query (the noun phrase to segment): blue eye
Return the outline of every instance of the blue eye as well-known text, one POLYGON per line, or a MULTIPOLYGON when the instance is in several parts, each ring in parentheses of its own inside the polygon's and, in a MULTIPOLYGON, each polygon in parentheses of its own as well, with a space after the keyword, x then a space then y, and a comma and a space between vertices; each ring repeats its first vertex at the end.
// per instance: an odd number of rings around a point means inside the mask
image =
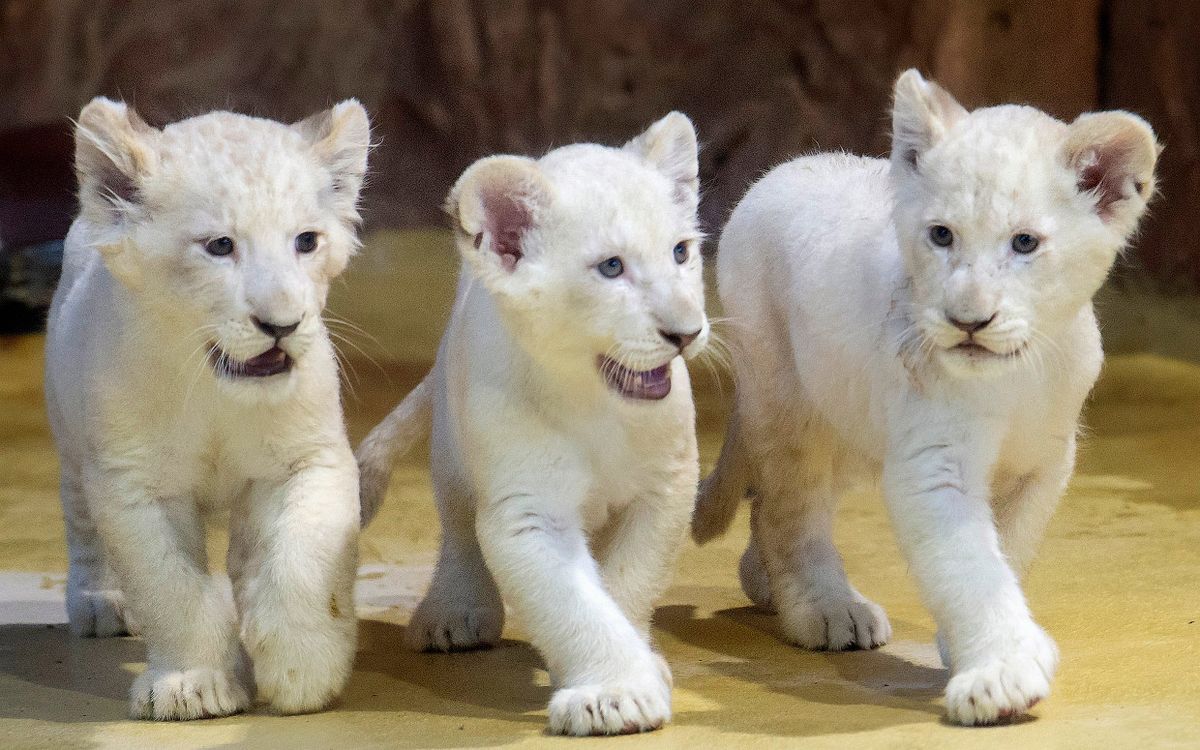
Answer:
POLYGON ((300 234, 295 238, 295 247, 297 251, 302 254, 308 254, 313 252, 317 249, 318 243, 318 234, 313 231, 308 231, 300 234))
POLYGON ((935 225, 930 227, 929 232, 930 241, 935 245, 941 247, 948 247, 953 243, 954 237, 953 233, 948 227, 941 225, 935 225))
POLYGON ((225 235, 208 241, 205 245, 205 250, 211 255, 221 257, 230 255, 234 249, 234 241, 225 235))
POLYGON ((689 257, 689 249, 686 242, 680 242, 674 247, 673 252, 674 258, 676 263, 681 265, 687 261, 689 257))
POLYGON ((622 260, 618 257, 614 256, 603 261, 597 265, 597 269, 601 274, 607 278, 616 278, 622 275, 624 271, 624 266, 622 260))
POLYGON ((1014 251, 1020 254, 1029 254, 1035 251, 1039 245, 1039 240, 1034 236, 1027 233, 1018 233, 1012 239, 1011 244, 1014 251))

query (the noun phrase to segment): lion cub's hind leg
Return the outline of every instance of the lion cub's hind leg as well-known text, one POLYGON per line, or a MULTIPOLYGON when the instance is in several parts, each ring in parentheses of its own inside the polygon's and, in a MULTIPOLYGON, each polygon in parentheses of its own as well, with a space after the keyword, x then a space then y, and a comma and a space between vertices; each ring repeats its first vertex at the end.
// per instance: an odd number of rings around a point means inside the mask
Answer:
POLYGON ((833 524, 838 495, 833 483, 833 461, 829 444, 817 435, 805 435, 801 445, 790 441, 793 431, 774 432, 773 444, 756 449, 758 463, 752 519, 752 536, 740 570, 744 587, 755 603, 778 611, 784 637, 792 643, 814 650, 840 650, 877 647, 887 642, 892 630, 884 611, 857 591, 848 581, 841 558, 833 544, 833 524), (763 574, 754 569, 754 557, 760 558, 769 586, 769 597, 761 589, 763 574))
POLYGON ((78 472, 64 465, 61 476, 60 490, 68 541, 69 569, 66 590, 68 619, 72 633, 82 637, 114 637, 138 632, 132 623, 118 579, 106 557, 96 527, 87 506, 82 484, 78 472))
POLYGON ((498 588, 487 567, 480 550, 470 503, 458 488, 442 486, 436 489, 442 532, 439 555, 430 587, 411 619, 405 634, 406 645, 412 650, 449 652, 491 647, 499 641, 504 623, 504 608, 498 588))
MULTIPOLYGON (((774 613, 775 609, 771 597, 771 585, 754 530, 754 522, 752 521, 749 541, 739 561, 739 578, 743 591, 754 605, 767 612, 774 613)), ((752 520, 758 513, 759 501, 754 500, 752 506, 752 520)))

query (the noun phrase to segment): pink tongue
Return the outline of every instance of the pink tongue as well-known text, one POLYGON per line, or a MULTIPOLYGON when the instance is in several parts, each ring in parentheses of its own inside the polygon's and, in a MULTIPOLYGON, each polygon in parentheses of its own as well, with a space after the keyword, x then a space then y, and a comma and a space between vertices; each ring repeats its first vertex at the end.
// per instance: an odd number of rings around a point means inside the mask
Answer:
POLYGON ((610 386, 627 397, 638 399, 658 400, 669 394, 671 388, 670 373, 670 362, 648 371, 633 371, 616 365, 609 360, 601 360, 601 370, 610 386))
POLYGON ((636 376, 639 383, 643 386, 653 386, 661 383, 665 380, 668 370, 668 366, 663 366, 651 370, 640 373, 636 376))

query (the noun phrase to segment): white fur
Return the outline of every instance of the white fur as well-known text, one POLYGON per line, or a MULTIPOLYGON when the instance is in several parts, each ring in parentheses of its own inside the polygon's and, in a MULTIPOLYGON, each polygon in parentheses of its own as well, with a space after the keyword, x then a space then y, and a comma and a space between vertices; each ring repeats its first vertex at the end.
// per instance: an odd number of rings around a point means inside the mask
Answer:
POLYGON ((227 113, 211 113, 154 130, 123 104, 97 98, 79 115, 76 158, 82 210, 68 235, 64 273, 51 310, 47 348, 46 400, 62 464, 62 493, 70 556, 68 607, 71 628, 79 635, 108 636, 139 628, 148 646, 148 669, 133 683, 131 712, 137 718, 190 719, 229 714, 247 707, 254 689, 282 713, 319 710, 339 693, 351 670, 356 630, 352 589, 357 559, 357 471, 343 428, 336 361, 321 316, 330 280, 342 271, 356 246, 357 198, 366 164, 368 125, 362 106, 351 100, 294 126, 227 113), (218 377, 209 356, 216 348, 241 361, 269 350, 275 339, 253 326, 251 315, 274 323, 301 322, 279 345, 295 360, 290 372, 259 379, 218 377), (236 613, 207 569, 202 517, 208 510, 231 508, 230 574, 234 584, 236 613), (205 252, 208 238, 232 237, 237 249, 223 258, 205 252), (319 247, 309 255, 296 252, 296 234, 319 231, 319 247), (243 673, 242 648, 252 661, 253 676, 243 673))
POLYGON ((1100 370, 1103 355, 1091 301, 1151 195, 1157 150, 1151 130, 1139 118, 1122 112, 1083 115, 1070 126, 1028 107, 1004 106, 966 112, 943 90, 909 70, 896 83, 892 162, 835 154, 805 157, 777 167, 753 187, 734 212, 719 244, 718 269, 721 299, 734 323, 736 408, 717 468, 702 488, 693 533, 701 542, 723 530, 747 490, 752 496, 752 535, 741 569, 750 598, 778 611, 786 638, 809 648, 873 647, 887 640, 891 630, 882 611, 851 588, 831 539, 834 505, 843 487, 861 477, 879 477, 900 544, 936 621, 952 675, 946 694, 949 719, 962 724, 988 723, 1023 712, 1047 694, 1057 661, 1057 647, 1032 618, 1018 582, 1072 473, 1080 409, 1100 370), (948 320, 982 321, 996 315, 975 339, 995 354, 956 350, 967 335, 948 320), (1040 236, 1039 248, 1027 256, 1012 251, 1011 237, 1022 232, 1040 236), (952 247, 938 247, 928 237, 934 223, 953 229, 952 247))
POLYGON ((700 352, 707 336, 697 224, 696 139, 690 120, 674 112, 622 149, 580 144, 558 149, 537 160, 500 155, 479 161, 462 175, 448 201, 464 263, 454 310, 431 375, 359 447, 365 517, 384 494, 393 458, 421 433, 432 414, 432 473, 444 536, 434 581, 408 627, 407 641, 413 649, 454 650, 494 644, 502 631, 505 601, 513 607, 545 659, 556 690, 550 703, 549 730, 562 734, 613 734, 657 728, 670 718, 670 672, 648 640, 653 604, 668 584, 671 568, 685 535, 698 477, 693 405, 686 366, 658 330, 700 332, 683 354, 700 352), (673 388, 661 401, 630 400, 607 387, 596 362, 605 353, 640 371, 670 362, 673 388), (612 279, 601 276, 596 265, 612 255, 623 258, 626 274, 612 279), (691 256, 681 266, 673 259, 673 246, 687 240, 691 256))

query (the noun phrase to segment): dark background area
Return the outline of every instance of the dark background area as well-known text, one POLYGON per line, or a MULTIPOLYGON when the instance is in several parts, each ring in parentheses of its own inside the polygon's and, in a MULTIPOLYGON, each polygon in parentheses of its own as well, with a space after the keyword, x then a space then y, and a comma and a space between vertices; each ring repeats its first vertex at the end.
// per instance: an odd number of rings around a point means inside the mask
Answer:
POLYGON ((1195 226, 1200 200, 1200 4, 1192 0, 849 0, 842 1, 596 0, 592 2, 452 0, 244 2, 58 1, 6 0, 0 4, 0 192, 6 233, 20 223, 26 241, 41 240, 68 215, 73 179, 60 157, 69 118, 97 93, 126 99, 155 124, 222 107, 289 121, 348 96, 359 97, 372 114, 377 141, 367 199, 368 229, 441 225, 439 207, 451 182, 469 161, 496 151, 535 153, 579 139, 619 142, 671 108, 693 116, 703 141, 704 218, 713 235, 750 182, 774 164, 805 151, 835 148, 880 155, 886 151, 891 80, 904 67, 915 66, 945 85, 968 106, 1023 101, 1066 119, 1096 108, 1128 108, 1148 118, 1166 147, 1160 169, 1160 193, 1130 262, 1168 292, 1200 288, 1200 240, 1195 226))

